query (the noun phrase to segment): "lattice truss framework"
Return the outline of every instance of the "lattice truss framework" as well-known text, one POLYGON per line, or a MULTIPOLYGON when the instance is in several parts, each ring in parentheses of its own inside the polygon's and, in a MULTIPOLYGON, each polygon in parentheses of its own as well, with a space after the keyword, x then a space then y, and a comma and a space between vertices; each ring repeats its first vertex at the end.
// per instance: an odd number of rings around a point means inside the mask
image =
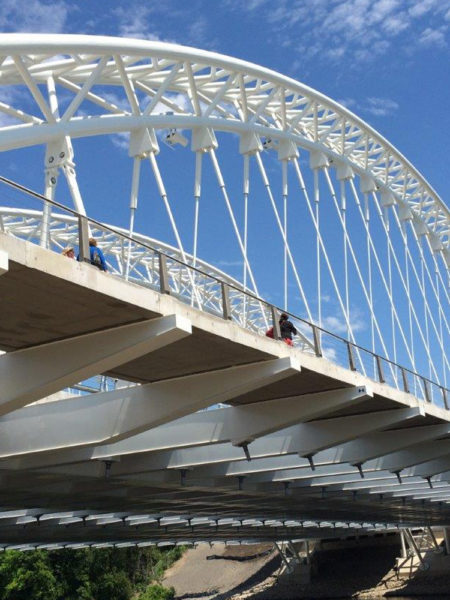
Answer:
MULTIPOLYGON (((351 317, 352 275, 359 284, 370 328, 371 349, 397 362, 399 353, 413 370, 423 371, 446 386, 449 368, 447 350, 450 331, 448 319, 448 271, 450 264, 450 220, 448 208, 416 169, 388 142, 350 111, 301 83, 255 65, 211 53, 166 44, 83 36, 2 35, 0 78, 4 91, 0 111, 15 121, 0 128, 0 150, 8 150, 46 143, 46 196, 53 198, 59 171, 65 175, 76 209, 83 214, 85 209, 76 179, 72 138, 130 131, 129 155, 135 159, 131 187, 129 233, 133 233, 139 190, 140 165, 143 159, 149 159, 158 189, 168 214, 181 260, 197 266, 198 213, 202 184, 202 163, 205 155, 210 157, 243 259, 243 288, 259 293, 247 252, 248 200, 250 189, 249 164, 255 161, 273 210, 276 228, 284 244, 284 306, 288 308, 288 278, 295 280, 305 317, 322 325, 322 293, 325 272, 336 295, 348 339, 357 341, 351 317), (196 153, 194 193, 195 203, 194 246, 190 256, 185 252, 156 157, 160 151, 159 132, 164 131, 165 140, 172 145, 188 143, 181 130, 191 130, 191 149, 196 153), (307 297, 304 281, 291 247, 287 228, 288 170, 293 173, 308 208, 316 243, 316 300, 307 297), (216 153, 218 144, 215 132, 238 133, 243 166, 244 225, 239 227, 216 153), (325 188, 335 207, 337 222, 343 244, 344 284, 335 273, 322 224, 329 216, 319 209, 325 188), (278 207, 261 151, 276 149, 282 172, 282 207, 278 207), (352 242, 346 222, 346 211, 351 199, 360 215, 366 242, 352 242), (376 278, 389 304, 390 324, 383 324, 374 302, 376 278), (308 150, 312 184, 303 175, 298 148, 308 150), (372 234, 375 219, 385 238, 386 249, 382 254, 372 234), (26 89, 30 102, 20 103, 17 92, 26 89), (412 298, 414 288, 422 303, 419 307, 412 298), (422 359, 416 355, 417 347, 424 348, 422 359), (397 309, 402 302, 406 307, 402 316, 397 309)), ((53 222, 48 207, 44 211, 40 232, 42 245, 48 245, 53 222)), ((136 270, 132 259, 123 260, 118 270, 128 277, 136 270)), ((190 276, 179 285, 191 287, 196 296, 195 283, 190 276)), ((147 268, 148 282, 153 276, 147 268)))

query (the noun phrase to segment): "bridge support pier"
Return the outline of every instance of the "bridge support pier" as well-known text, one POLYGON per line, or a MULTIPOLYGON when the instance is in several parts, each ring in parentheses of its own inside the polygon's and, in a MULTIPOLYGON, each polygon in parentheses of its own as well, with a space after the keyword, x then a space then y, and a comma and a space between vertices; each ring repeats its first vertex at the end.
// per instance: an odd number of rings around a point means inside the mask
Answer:
POLYGON ((293 575, 298 582, 304 584, 310 583, 311 577, 311 565, 309 547, 309 541, 304 539, 304 556, 297 550, 293 542, 273 542, 280 555, 284 566, 280 574, 280 578, 293 575))

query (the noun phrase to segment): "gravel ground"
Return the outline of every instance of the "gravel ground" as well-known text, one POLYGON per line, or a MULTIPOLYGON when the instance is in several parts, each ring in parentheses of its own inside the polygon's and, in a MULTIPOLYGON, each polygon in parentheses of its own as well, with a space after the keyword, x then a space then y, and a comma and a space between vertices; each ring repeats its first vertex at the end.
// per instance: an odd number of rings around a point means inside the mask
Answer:
POLYGON ((289 600, 329 598, 359 598, 364 599, 394 596, 428 596, 435 595, 450 600, 450 573, 443 575, 430 575, 420 572, 414 579, 398 578, 393 568, 399 549, 395 546, 322 551, 316 555, 314 567, 316 573, 310 584, 301 585, 295 575, 276 579, 281 561, 275 552, 254 558, 270 547, 226 547, 218 544, 212 547, 202 546, 188 551, 165 576, 164 585, 175 587, 177 599, 228 600, 289 600))
POLYGON ((356 598, 364 600, 374 598, 404 596, 408 597, 419 596, 433 596, 450 599, 450 573, 439 575, 420 572, 412 578, 400 578, 392 568, 398 555, 398 547, 386 547, 343 550, 323 551, 318 554, 316 567, 317 571, 310 584, 301 585, 295 575, 285 577, 279 581, 273 575, 239 596, 234 596, 232 600, 288 600, 334 598, 356 598))
POLYGON ((227 547, 223 544, 215 544, 212 548, 207 545, 201 545, 197 548, 188 550, 183 556, 172 568, 167 571, 163 584, 167 586, 173 586, 176 591, 176 598, 180 599, 189 598, 216 599, 227 598, 241 590, 251 588, 266 577, 276 569, 280 562, 279 558, 273 551, 271 546, 263 545, 227 547))

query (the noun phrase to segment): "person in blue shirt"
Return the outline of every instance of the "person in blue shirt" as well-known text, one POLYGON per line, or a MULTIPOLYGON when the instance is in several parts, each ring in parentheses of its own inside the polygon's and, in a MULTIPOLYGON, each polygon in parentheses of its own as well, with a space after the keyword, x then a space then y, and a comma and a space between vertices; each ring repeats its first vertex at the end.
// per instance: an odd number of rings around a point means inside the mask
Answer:
MULTIPOLYGON (((101 270, 106 272, 107 268, 105 258, 103 253, 101 249, 97 247, 97 241, 93 238, 89 238, 90 260, 91 264, 97 267, 101 270)), ((79 254, 77 257, 77 261, 81 260, 79 254)))
POLYGON ((97 245, 97 241, 93 238, 89 238, 90 260, 91 264, 98 267, 101 271, 107 271, 106 262, 102 251, 97 245))

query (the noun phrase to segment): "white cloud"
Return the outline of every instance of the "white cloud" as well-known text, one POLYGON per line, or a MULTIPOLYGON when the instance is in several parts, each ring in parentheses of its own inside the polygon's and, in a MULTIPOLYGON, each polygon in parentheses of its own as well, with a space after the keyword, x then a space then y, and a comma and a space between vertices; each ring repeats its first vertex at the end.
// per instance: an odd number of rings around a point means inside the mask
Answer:
POLYGON ((409 7, 408 11, 411 16, 415 18, 421 17, 433 9, 441 7, 447 3, 440 0, 417 0, 409 7))
POLYGON ((382 25, 385 32, 393 36, 397 35, 410 26, 410 23, 406 17, 405 19, 405 13, 401 13, 390 17, 385 20, 382 25))
POLYGON ((347 65, 372 62, 380 56, 386 55, 400 38, 404 43, 400 47, 406 51, 417 50, 424 45, 444 46, 446 28, 441 26, 442 21, 450 17, 450 0, 313 0, 278 0, 276 4, 259 1, 243 3, 239 0, 227 0, 227 5, 238 11, 253 12, 258 19, 265 20, 271 25, 275 25, 280 33, 279 43, 284 47, 289 47, 302 56, 303 61, 297 61, 293 68, 301 69, 309 58, 319 58, 336 63, 347 60, 347 65), (419 39, 420 28, 421 26, 423 32, 419 39))
POLYGON ((129 146, 129 142, 130 136, 129 132, 120 132, 110 136, 110 139, 113 145, 123 151, 128 152, 129 146))
POLYGON ((369 15, 371 24, 378 23, 382 21, 399 6, 398 0, 378 0, 372 7, 369 15))
POLYGON ((135 4, 127 8, 119 7, 112 11, 118 22, 118 31, 120 36, 131 38, 135 38, 153 41, 160 41, 159 33, 150 28, 149 21, 154 10, 149 6, 135 4))
POLYGON ((448 29, 444 26, 438 29, 426 28, 421 34, 419 38, 419 43, 426 46, 431 46, 435 45, 441 47, 445 47, 446 43, 445 34, 448 29))
POLYGON ((173 39, 164 38, 154 25, 165 16, 157 13, 164 13, 165 10, 170 10, 165 5, 159 6, 134 2, 126 8, 120 7, 115 8, 112 13, 117 19, 119 35, 123 37, 134 38, 150 41, 160 41, 174 43, 173 39))
POLYGON ((332 362, 337 362, 337 353, 335 349, 330 347, 325 346, 324 345, 322 349, 323 357, 332 362))
POLYGON ((56 1, 40 0, 27 0, 27 2, 20 2, 17 0, 2 0, 0 7, 0 28, 4 31, 13 32, 35 32, 56 33, 63 32, 66 24, 69 13, 73 9, 65 2, 61 0, 56 1))
POLYGON ((394 100, 384 97, 370 97, 361 103, 351 98, 338 99, 338 103, 354 111, 369 114, 376 116, 384 116, 391 115, 399 109, 399 104, 394 100))
POLYGON ((346 321, 331 315, 322 319, 322 327, 328 331, 332 333, 340 334, 342 333, 346 333, 347 327, 345 322, 346 321))
POLYGON ((356 101, 354 99, 350 98, 342 98, 337 100, 337 102, 343 106, 349 109, 352 109, 356 107, 357 105, 356 101))
MULTIPOLYGON (((322 328, 334 334, 347 334, 347 325, 343 316, 327 315, 322 320, 322 328)), ((364 330, 367 327, 363 317, 357 309, 354 309, 350 311, 350 323, 353 333, 364 330)))
POLYGON ((362 110, 370 114, 377 116, 386 116, 391 114, 395 112, 399 107, 398 103, 391 99, 388 98, 370 97, 367 100, 367 105, 361 107, 362 110))
POLYGON ((197 46, 204 46, 207 39, 208 23, 205 17, 200 17, 190 23, 189 28, 189 36, 188 43, 197 46))

